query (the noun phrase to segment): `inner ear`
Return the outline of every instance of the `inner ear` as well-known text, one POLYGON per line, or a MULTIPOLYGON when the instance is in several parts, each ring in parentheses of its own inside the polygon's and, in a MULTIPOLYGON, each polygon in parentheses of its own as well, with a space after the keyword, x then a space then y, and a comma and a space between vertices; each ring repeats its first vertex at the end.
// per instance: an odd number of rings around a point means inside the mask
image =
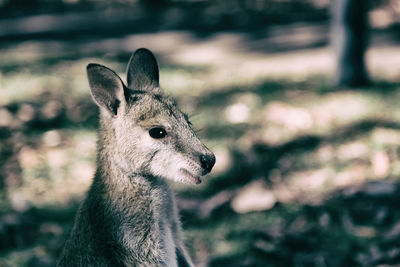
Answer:
POLYGON ((127 75, 127 79, 128 87, 134 90, 143 91, 149 90, 158 89, 159 85, 159 71, 157 61, 152 52, 144 48, 140 48, 132 55, 128 64, 127 75))

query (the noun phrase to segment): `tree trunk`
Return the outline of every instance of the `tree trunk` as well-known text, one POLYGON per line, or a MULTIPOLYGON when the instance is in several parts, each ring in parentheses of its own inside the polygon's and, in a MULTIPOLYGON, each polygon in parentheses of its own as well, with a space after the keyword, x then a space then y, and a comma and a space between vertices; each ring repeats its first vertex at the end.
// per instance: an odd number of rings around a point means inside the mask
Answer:
POLYGON ((365 52, 367 48, 368 34, 367 9, 367 0, 333 0, 332 5, 332 44, 335 52, 336 62, 336 69, 335 86, 345 86, 354 87, 367 85, 369 82, 368 76, 365 65, 365 52))

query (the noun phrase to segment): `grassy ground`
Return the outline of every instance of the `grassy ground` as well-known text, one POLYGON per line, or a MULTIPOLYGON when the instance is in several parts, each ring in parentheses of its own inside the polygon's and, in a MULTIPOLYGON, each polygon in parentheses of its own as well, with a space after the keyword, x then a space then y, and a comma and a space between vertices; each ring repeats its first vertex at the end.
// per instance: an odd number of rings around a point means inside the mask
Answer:
MULTIPOLYGON (((400 212, 396 205, 399 200, 400 150, 400 106, 396 103, 400 96, 400 84, 379 81, 369 88, 332 90, 328 77, 318 75, 289 78, 267 78, 253 77, 246 80, 232 69, 212 85, 207 78, 222 70, 214 65, 179 65, 163 60, 161 64, 161 83, 165 91, 176 97, 183 110, 190 114, 192 122, 204 141, 217 155, 217 163, 213 172, 200 186, 184 186, 175 184, 187 239, 186 243, 199 266, 369 266, 383 264, 394 264, 400 260, 400 212)), ((36 51, 32 46, 32 53, 19 54, 17 49, 0 54, 0 188, 0 266, 52 266, 70 230, 76 209, 90 183, 94 170, 97 110, 91 99, 84 71, 87 63, 94 61, 108 65, 122 75, 130 54, 124 53, 96 57, 76 55, 72 52, 54 55, 36 51)))

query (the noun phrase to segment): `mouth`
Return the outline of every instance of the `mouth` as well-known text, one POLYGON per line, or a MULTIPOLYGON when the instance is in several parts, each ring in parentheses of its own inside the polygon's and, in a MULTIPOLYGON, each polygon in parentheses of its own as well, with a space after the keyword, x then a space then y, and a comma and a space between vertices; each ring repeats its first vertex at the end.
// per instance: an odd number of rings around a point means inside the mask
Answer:
POLYGON ((180 169, 181 172, 194 183, 196 184, 200 184, 202 181, 200 177, 201 176, 196 176, 189 172, 188 170, 184 169, 180 169))

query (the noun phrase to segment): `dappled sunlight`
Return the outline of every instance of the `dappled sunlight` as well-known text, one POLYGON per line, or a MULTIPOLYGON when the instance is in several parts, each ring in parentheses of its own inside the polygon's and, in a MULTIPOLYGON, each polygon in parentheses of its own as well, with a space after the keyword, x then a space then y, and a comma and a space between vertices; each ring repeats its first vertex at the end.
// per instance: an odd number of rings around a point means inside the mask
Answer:
POLYGON ((18 111, 16 115, 18 119, 25 123, 33 119, 34 115, 34 109, 31 105, 27 104, 22 104, 18 111))
POLYGON ((0 126, 4 126, 2 127, 9 126, 13 126, 15 124, 13 116, 7 109, 2 108, 1 110, 0 108, 0 126))
POLYGON ((264 116, 266 120, 266 124, 271 123, 278 124, 292 132, 295 132, 303 130, 307 130, 311 128, 313 124, 313 120, 310 114, 307 110, 303 108, 299 108, 288 105, 284 103, 275 102, 271 102, 264 108, 264 116))
POLYGON ((340 141, 341 130, 337 131, 342 127, 346 127, 370 117, 374 118, 382 112, 380 100, 371 102, 368 98, 361 97, 361 93, 342 94, 341 92, 319 98, 319 103, 308 108, 302 108, 279 102, 271 102, 265 106, 265 128, 251 129, 236 143, 244 153, 252 148, 252 142, 259 141, 269 145, 276 146, 286 142, 284 138, 290 139, 299 134, 303 135, 307 133, 322 134, 322 139, 327 138, 330 143, 324 142, 309 151, 295 157, 289 154, 280 160, 280 169, 271 170, 269 178, 272 184, 265 186, 257 180, 240 189, 231 202, 232 209, 239 213, 245 213, 260 210, 270 210, 278 200, 281 203, 322 203, 328 194, 353 185, 358 185, 392 176, 398 175, 399 156, 391 147, 400 144, 399 133, 397 129, 374 127, 363 138, 359 138, 357 134, 353 136, 344 133, 343 137, 345 141, 340 141), (322 112, 325 106, 330 111, 328 115, 335 118, 326 121, 331 122, 320 125, 314 121, 312 116, 316 116, 321 109, 322 112), (339 107, 348 101, 349 110, 344 111, 339 107), (339 142, 334 139, 330 139, 331 134, 336 135, 339 142), (293 133, 290 135, 284 135, 285 130, 293 133), (272 132, 275 126, 276 132, 272 132))
MULTIPOLYGON (((396 206, 400 195, 400 86, 400 50, 396 36, 387 29, 371 36, 371 45, 366 57, 369 72, 374 83, 368 88, 333 88, 331 76, 334 70, 333 53, 329 46, 329 28, 327 23, 308 22, 266 23, 253 29, 231 30, 213 22, 216 10, 207 10, 210 17, 205 28, 193 29, 186 25, 183 9, 170 10, 165 14, 160 7, 161 16, 119 24, 115 13, 106 20, 111 24, 99 31, 97 17, 42 15, 6 21, 13 27, 0 31, 11 35, 13 29, 35 35, 25 39, 18 35, 0 45, 0 250, 0 266, 3 258, 17 266, 52 266, 69 231, 78 204, 91 184, 95 171, 98 110, 91 98, 85 70, 87 64, 93 62, 109 66, 125 79, 125 65, 132 51, 140 47, 148 47, 160 60, 160 83, 165 92, 176 98, 179 106, 188 115, 195 131, 216 156, 216 165, 200 185, 170 184, 176 190, 188 247, 199 266, 344 266, 372 266, 395 263, 400 259, 400 214, 396 206), (98 32, 77 32, 75 38, 69 38, 68 29, 87 20, 86 29, 93 27, 98 32), (150 23, 170 22, 157 30, 150 23), (168 27, 180 19, 185 22, 178 27, 168 27), (63 26, 51 35, 46 35, 56 25, 63 26)), ((384 28, 397 20, 393 12, 377 8, 369 15, 374 29, 384 28)), ((244 1, 243 6, 253 6, 249 14, 258 14, 255 10, 271 11, 265 1, 244 1)), ((306 2, 324 9, 330 1, 314 0, 306 2)), ((287 8, 293 7, 288 1, 274 1, 287 8)), ((238 11, 236 7, 223 14, 228 17, 238 11)), ((239 16, 224 23, 238 23, 239 16)), ((242 17, 244 25, 254 17, 242 17)), ((293 9, 293 15, 300 15, 300 11, 293 9)), ((193 1, 200 6, 205 1, 193 1)), ((231 6, 221 3, 224 9, 231 6)))
POLYGON ((44 105, 41 109, 40 111, 40 115, 44 117, 46 119, 52 119, 56 117, 60 112, 62 107, 62 104, 58 101, 53 100, 46 103, 44 105))
POLYGON ((21 77, 21 75, 11 77, 2 77, 0 82, 1 86, 4 90, 0 90, 0 102, 2 105, 6 105, 12 102, 29 98, 32 94, 36 95, 43 91, 40 83, 38 78, 35 78, 29 75, 25 77, 21 77))
POLYGON ((92 180, 94 172, 95 134, 80 133, 72 135, 70 133, 58 130, 51 130, 44 133, 38 147, 27 146, 23 146, 18 153, 18 162, 22 169, 21 177, 21 181, 17 184, 11 180, 6 180, 8 187, 8 194, 12 200, 11 204, 13 208, 19 211, 24 211, 32 207, 39 207, 59 205, 68 205, 73 198, 80 199, 86 191, 92 180))
POLYGON ((253 211, 259 211, 268 210, 272 208, 275 204, 277 200, 273 191, 266 189, 261 181, 255 181, 245 186, 233 199, 231 203, 231 206, 234 211, 238 213, 245 213, 253 211))
MULTIPOLYGON (((64 167, 68 164, 68 156, 66 152, 62 149, 53 149, 55 150, 51 150, 47 151, 46 155, 46 159, 49 165, 56 169, 60 169, 64 167)), ((56 179, 57 179, 57 177, 53 177, 56 179)))
POLYGON ((231 122, 232 123, 242 123, 247 121, 249 117, 249 109, 247 105, 243 103, 237 103, 230 106, 226 109, 226 114, 227 120, 231 122))
POLYGON ((387 177, 387 176, 389 173, 390 163, 388 155, 385 152, 379 151, 375 153, 371 159, 372 168, 374 173, 376 177, 381 178, 387 177))
POLYGON ((40 154, 34 149, 30 147, 26 146, 21 149, 18 155, 19 164, 20 163, 22 168, 26 169, 34 167, 38 165, 39 165, 39 156, 40 154))
MULTIPOLYGON (((400 144, 400 133, 395 122, 400 108, 386 101, 397 95, 396 90, 386 94, 373 91, 325 91, 317 86, 326 86, 321 77, 312 77, 299 81, 265 80, 261 82, 256 78, 252 86, 240 87, 209 88, 201 78, 209 73, 209 69, 189 69, 172 67, 163 72, 172 79, 167 82, 170 92, 178 97, 178 102, 185 110, 194 114, 191 120, 212 149, 216 155, 217 161, 211 177, 207 177, 199 187, 175 186, 179 191, 179 205, 185 219, 187 234, 193 244, 202 244, 200 254, 211 259, 239 253, 245 249, 255 247, 264 253, 286 247, 285 243, 288 233, 299 235, 313 229, 328 231, 336 223, 330 211, 321 212, 312 220, 302 215, 295 219, 287 219, 285 213, 293 214, 290 207, 302 207, 323 205, 339 191, 352 187, 360 188, 366 183, 383 181, 388 177, 394 181, 400 173, 400 158, 395 150, 400 144), (224 230, 215 238, 215 232, 234 221, 238 220, 237 232, 248 233, 260 228, 273 242, 261 238, 237 240, 228 238, 232 231, 224 230), (186 95, 191 79, 197 80, 194 86, 200 90, 186 95), (198 228, 197 219, 207 224, 216 221, 206 229, 198 228), (282 229, 278 230, 272 227, 277 220, 282 221, 282 229), (219 214, 226 214, 229 222, 216 219, 219 214), (246 216, 254 216, 254 222, 249 222, 246 216)), ((96 144, 95 124, 97 108, 91 104, 83 74, 69 83, 60 80, 54 83, 79 87, 77 95, 51 87, 53 93, 36 97, 35 93, 26 101, 18 102, 16 97, 11 103, 19 103, 12 109, 9 103, 1 107, 3 111, 3 127, 14 129, 27 139, 15 143, 19 146, 14 148, 17 158, 9 161, 10 166, 19 166, 22 170, 9 172, 5 181, 8 187, 9 209, 24 213, 34 208, 69 207, 82 199, 91 182, 94 172, 96 144), (62 123, 55 127, 46 126, 55 122, 62 123)), ((352 218, 343 217, 338 227, 343 227, 343 233, 362 238, 378 236, 380 229, 356 223, 352 218)), ((63 73, 68 72, 68 67, 75 69, 77 64, 62 65, 63 73)), ((368 192, 375 190, 393 190, 372 187, 368 192)))
POLYGON ((359 159, 367 157, 370 152, 370 150, 366 144, 362 142, 358 141, 354 141, 356 142, 345 143, 340 145, 336 150, 336 154, 337 158, 339 161, 343 161, 359 159))
POLYGON ((376 144, 380 146, 399 146, 400 144, 400 130, 398 129, 391 129, 385 128, 377 127, 371 132, 371 137, 376 144))
POLYGON ((321 98, 320 103, 311 106, 311 111, 316 124, 322 128, 328 128, 335 127, 349 123, 362 119, 371 115, 376 115, 375 110, 379 108, 380 103, 379 102, 371 108, 372 99, 369 99, 362 94, 355 92, 346 92, 342 93, 334 93, 325 98, 321 98))
MULTIPOLYGON (((347 92, 340 92, 330 93, 319 96, 315 93, 309 92, 299 98, 292 98, 290 94, 284 97, 284 101, 279 101, 273 100, 261 105, 260 101, 263 97, 256 97, 257 101, 253 102, 248 108, 243 106, 235 104, 226 108, 226 115, 230 114, 233 120, 237 119, 239 123, 245 121, 255 126, 253 129, 250 129, 238 140, 240 144, 245 144, 249 141, 252 142, 256 141, 272 145, 276 145, 284 143, 299 135, 308 135, 306 134, 328 136, 339 128, 344 128, 356 123, 361 123, 366 120, 379 120, 388 117, 389 108, 386 104, 386 98, 375 94, 370 94, 353 91, 347 92), (241 117, 247 114, 247 109, 253 110, 261 108, 261 112, 253 113, 251 117, 245 120, 241 117), (232 113, 237 109, 237 117, 232 113)), ((226 118, 230 121, 229 117, 226 118)))

